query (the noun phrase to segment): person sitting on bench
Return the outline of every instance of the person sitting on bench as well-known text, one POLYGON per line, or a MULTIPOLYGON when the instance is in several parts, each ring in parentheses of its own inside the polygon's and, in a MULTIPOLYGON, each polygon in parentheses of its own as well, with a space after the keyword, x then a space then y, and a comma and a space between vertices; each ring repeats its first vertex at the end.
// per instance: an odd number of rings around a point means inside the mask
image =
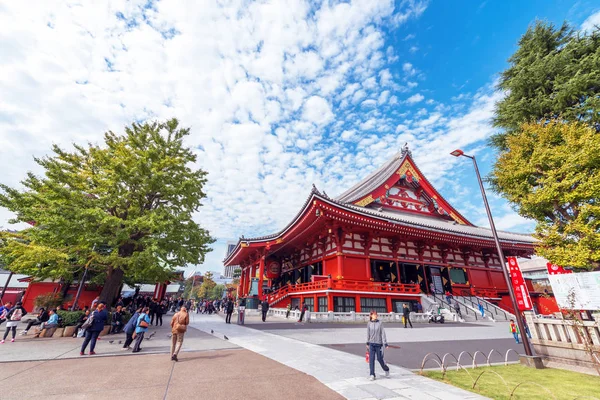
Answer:
POLYGON ((41 323, 48 321, 49 317, 49 314, 44 308, 40 308, 38 315, 34 320, 29 320, 27 324, 27 327, 19 334, 23 335, 27 335, 27 334, 29 330, 32 326, 43 324, 41 323))
POLYGON ((47 322, 42 322, 38 328, 36 328, 35 335, 34 337, 39 337, 42 330, 47 329, 57 328, 58 326, 58 322, 59 320, 58 315, 55 310, 50 310, 49 314, 49 318, 47 322))

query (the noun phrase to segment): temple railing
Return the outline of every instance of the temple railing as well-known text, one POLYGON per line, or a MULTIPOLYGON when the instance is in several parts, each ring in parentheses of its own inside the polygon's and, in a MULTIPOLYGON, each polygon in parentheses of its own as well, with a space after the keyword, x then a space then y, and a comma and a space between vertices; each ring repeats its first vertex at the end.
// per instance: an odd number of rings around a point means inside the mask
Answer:
POLYGON ((336 290, 341 290, 365 292, 398 293, 420 295, 420 288, 418 284, 409 284, 350 280, 339 280, 327 279, 317 281, 298 284, 287 285, 267 295, 267 301, 271 304, 275 303, 287 296, 294 293, 301 293, 317 291, 336 290))

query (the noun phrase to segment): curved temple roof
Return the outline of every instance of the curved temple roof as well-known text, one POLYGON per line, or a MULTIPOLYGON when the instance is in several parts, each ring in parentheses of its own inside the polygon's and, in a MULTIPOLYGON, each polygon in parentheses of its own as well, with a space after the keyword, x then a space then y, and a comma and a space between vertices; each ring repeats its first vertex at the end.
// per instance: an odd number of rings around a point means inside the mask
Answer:
MULTIPOLYGON (((271 235, 253 238, 241 238, 236 247, 225 260, 226 265, 242 247, 246 246, 250 243, 272 242, 281 238, 301 220, 307 211, 317 200, 348 212, 381 220, 396 225, 454 235, 455 236, 489 241, 493 239, 491 229, 475 226, 469 222, 442 197, 429 182, 413 162, 409 149, 405 147, 402 151, 397 153, 381 167, 369 175, 363 180, 334 199, 320 193, 314 186, 303 207, 287 226, 279 232, 271 235), (381 207, 367 207, 371 203, 376 204, 372 194, 378 196, 388 185, 403 176, 408 170, 412 171, 421 186, 447 210, 454 220, 445 219, 439 216, 385 209, 381 207)), ((498 236, 501 241, 533 247, 537 240, 530 235, 498 231, 498 236)))

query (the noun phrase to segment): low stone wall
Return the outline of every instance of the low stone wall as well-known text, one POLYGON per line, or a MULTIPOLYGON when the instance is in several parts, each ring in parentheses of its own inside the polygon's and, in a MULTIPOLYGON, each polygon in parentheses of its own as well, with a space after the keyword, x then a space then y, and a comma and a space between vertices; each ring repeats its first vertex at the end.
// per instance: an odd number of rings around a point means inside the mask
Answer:
MULTIPOLYGON (((315 323, 324 322, 344 322, 348 323, 361 322, 367 323, 369 319, 369 313, 357 312, 310 312, 310 321, 315 323)), ((379 313, 377 317, 384 322, 393 323, 402 323, 402 314, 396 313, 379 313)), ((410 317, 412 323, 427 323, 430 317, 430 313, 417 313, 411 312, 410 317)), ((269 315, 274 317, 285 318, 288 309, 276 308, 269 308, 269 315)), ((289 317, 289 318, 298 320, 300 316, 300 311, 291 311, 289 317)), ((448 319, 448 315, 444 315, 447 321, 452 321, 448 319)))
POLYGON ((536 353, 550 361, 588 367, 594 367, 597 362, 600 366, 600 332, 598 322, 590 321, 585 321, 575 322, 570 320, 541 318, 537 318, 531 313, 526 313, 526 317, 532 337, 531 341, 536 353), (590 347, 594 350, 596 354, 592 356, 586 347, 590 347), (589 346, 585 346, 586 340, 589 344, 589 346))

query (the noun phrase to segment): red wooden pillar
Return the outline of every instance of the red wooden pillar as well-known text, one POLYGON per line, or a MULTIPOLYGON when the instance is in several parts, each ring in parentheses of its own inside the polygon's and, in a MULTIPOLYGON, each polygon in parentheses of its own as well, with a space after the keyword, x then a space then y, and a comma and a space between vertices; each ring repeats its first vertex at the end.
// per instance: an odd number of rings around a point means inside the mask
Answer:
POLYGON ((387 312, 391 312, 393 311, 392 304, 392 300, 390 295, 386 296, 386 304, 387 312))
POLYGON ((243 268, 241 272, 240 279, 239 287, 238 294, 239 292, 239 297, 244 297, 245 295, 245 286, 246 272, 246 268, 243 268))
POLYGON ((313 308, 314 312, 320 312, 318 304, 318 298, 317 294, 314 294, 313 299, 313 308))
POLYGON ((329 292, 327 292, 327 311, 329 312, 333 312, 334 310, 334 304, 333 293, 329 292))
POLYGON ((259 279, 258 283, 259 287, 258 288, 258 296, 260 300, 263 300, 263 285, 264 275, 265 261, 265 257, 261 255, 259 263, 259 279))
POLYGON ((355 312, 361 312, 360 295, 356 294, 358 295, 355 295, 355 312))
POLYGON ((368 254, 367 253, 365 260, 365 278, 366 280, 370 280, 372 276, 371 275, 371 267, 370 258, 368 254))

